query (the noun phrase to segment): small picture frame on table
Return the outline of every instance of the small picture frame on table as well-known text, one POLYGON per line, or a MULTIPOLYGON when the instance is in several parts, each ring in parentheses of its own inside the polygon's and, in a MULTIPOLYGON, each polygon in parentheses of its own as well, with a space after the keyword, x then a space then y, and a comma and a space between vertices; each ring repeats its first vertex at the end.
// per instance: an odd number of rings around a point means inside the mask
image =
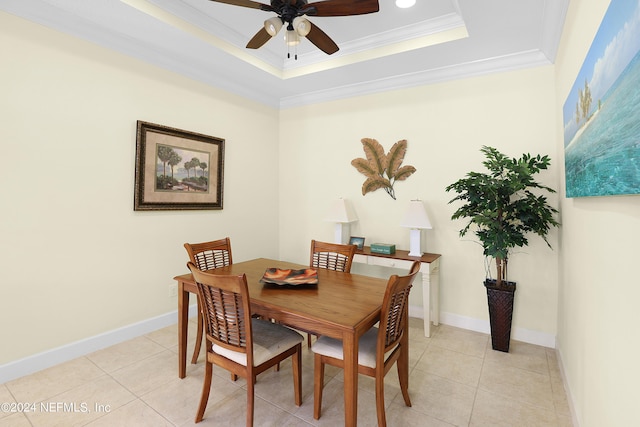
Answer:
POLYGON ((351 245, 356 245, 358 250, 362 250, 364 247, 365 238, 363 237, 350 236, 349 243, 351 245))

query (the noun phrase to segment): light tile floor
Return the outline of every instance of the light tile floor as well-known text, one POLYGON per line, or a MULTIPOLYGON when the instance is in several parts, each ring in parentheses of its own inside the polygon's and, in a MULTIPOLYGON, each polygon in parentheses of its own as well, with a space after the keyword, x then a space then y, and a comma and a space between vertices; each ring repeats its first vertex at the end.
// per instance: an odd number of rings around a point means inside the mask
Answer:
MULTIPOLYGON (((571 417, 554 350, 512 340, 510 353, 492 351, 489 336, 443 325, 435 327, 431 338, 424 338, 421 319, 410 319, 410 393, 412 407, 405 407, 399 388, 396 369, 392 368, 385 379, 385 400, 388 426, 572 426, 571 417)), ((16 403, 14 410, 28 402, 30 412, 0 412, 0 427, 43 426, 192 426, 202 387, 203 369, 203 354, 196 365, 188 364, 186 379, 177 378, 177 326, 174 325, 27 376, 0 385, 0 402, 16 403)), ((291 361, 283 363, 280 371, 267 371, 259 377, 256 386, 255 425, 280 427, 295 426, 343 426, 342 370, 327 366, 321 420, 313 420, 313 354, 305 348, 303 358, 303 403, 301 407, 294 406, 291 361)), ((213 385, 202 426, 245 426, 246 392, 244 379, 232 382, 227 372, 214 366, 213 385)), ((373 381, 370 377, 359 376, 358 422, 360 426, 377 426, 373 381)), ((193 349, 196 321, 190 320, 189 351, 193 349)))

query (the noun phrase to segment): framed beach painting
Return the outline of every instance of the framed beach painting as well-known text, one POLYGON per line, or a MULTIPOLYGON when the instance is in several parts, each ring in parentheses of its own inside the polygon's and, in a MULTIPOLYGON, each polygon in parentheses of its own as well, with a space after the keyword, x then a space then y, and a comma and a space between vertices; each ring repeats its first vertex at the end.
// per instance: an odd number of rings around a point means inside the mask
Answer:
POLYGON ((134 197, 134 211, 152 210, 187 210, 222 209, 223 189, 224 139, 141 121, 137 121, 136 160, 134 197))
POLYGON ((350 236, 349 243, 351 245, 356 245, 358 250, 363 250, 364 246, 365 238, 363 237, 350 236))
POLYGON ((612 0, 563 108, 566 187, 566 197, 598 196, 632 194, 640 194, 640 2, 636 0, 612 0))

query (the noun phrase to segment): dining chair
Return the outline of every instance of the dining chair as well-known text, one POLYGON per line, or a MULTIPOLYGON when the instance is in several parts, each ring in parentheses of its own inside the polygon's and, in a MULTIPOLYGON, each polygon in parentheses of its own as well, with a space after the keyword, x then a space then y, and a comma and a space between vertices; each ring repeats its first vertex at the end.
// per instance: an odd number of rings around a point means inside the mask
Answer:
POLYGON ((357 249, 357 245, 349 245, 330 243, 312 240, 310 254, 310 266, 316 268, 320 268, 345 272, 350 273, 353 258, 357 249))
MULTIPOLYGON (((189 256, 190 262, 196 265, 198 269, 204 271, 230 265, 232 264, 232 255, 230 239, 226 238, 207 242, 191 244, 185 242, 184 246, 189 256)), ((203 319, 198 309, 197 332, 195 345, 191 363, 195 364, 199 356, 203 339, 203 319)))
MULTIPOLYGON (((312 240, 310 254, 310 266, 314 268, 320 268, 350 273, 353 258, 357 249, 357 245, 349 245, 330 243, 312 240)), ((311 349, 311 338, 314 334, 307 332, 307 346, 311 349)))
MULTIPOLYGON (((358 356, 358 373, 375 378, 376 410, 379 427, 386 427, 384 400, 384 377, 396 361, 401 391, 406 405, 411 406, 408 390, 408 348, 403 348, 403 335, 408 333, 407 329, 408 321, 408 298, 414 279, 420 268, 420 261, 414 261, 407 276, 393 275, 389 278, 383 300, 379 325, 371 328, 359 339, 358 356)), ((321 415, 322 394, 323 390, 325 364, 344 368, 343 351, 343 341, 321 335, 312 347, 314 354, 314 418, 319 419, 321 415)))
POLYGON ((301 369, 301 345, 303 338, 299 333, 279 324, 252 317, 246 275, 232 276, 215 274, 201 270, 194 264, 190 262, 186 265, 192 273, 198 289, 199 306, 205 323, 206 339, 206 361, 203 387, 195 422, 202 421, 207 404, 211 387, 213 364, 217 365, 247 380, 247 408, 246 423, 247 427, 252 426, 254 417, 254 389, 257 375, 291 356, 294 387, 294 398, 296 406, 300 406, 302 402, 301 369))

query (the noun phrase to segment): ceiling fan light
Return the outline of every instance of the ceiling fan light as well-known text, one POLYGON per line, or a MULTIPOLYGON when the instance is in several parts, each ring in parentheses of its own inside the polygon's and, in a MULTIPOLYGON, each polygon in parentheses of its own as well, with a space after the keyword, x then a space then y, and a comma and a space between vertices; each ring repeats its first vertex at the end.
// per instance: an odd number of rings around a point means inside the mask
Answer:
POLYGON ((294 46, 299 44, 300 43, 300 39, 297 32, 294 30, 287 30, 285 34, 285 41, 288 46, 294 46))
POLYGON ((279 31, 283 25, 282 20, 278 17, 274 17, 267 19, 264 23, 264 27, 268 34, 272 36, 272 37, 276 35, 279 31))
POLYGON ((299 16, 294 18, 292 22, 293 27, 297 33, 300 37, 304 37, 308 35, 311 30, 311 23, 303 16, 299 16))
POLYGON ((402 8, 408 8, 414 6, 416 2, 416 0, 396 0, 395 4, 396 4, 397 7, 402 8))

